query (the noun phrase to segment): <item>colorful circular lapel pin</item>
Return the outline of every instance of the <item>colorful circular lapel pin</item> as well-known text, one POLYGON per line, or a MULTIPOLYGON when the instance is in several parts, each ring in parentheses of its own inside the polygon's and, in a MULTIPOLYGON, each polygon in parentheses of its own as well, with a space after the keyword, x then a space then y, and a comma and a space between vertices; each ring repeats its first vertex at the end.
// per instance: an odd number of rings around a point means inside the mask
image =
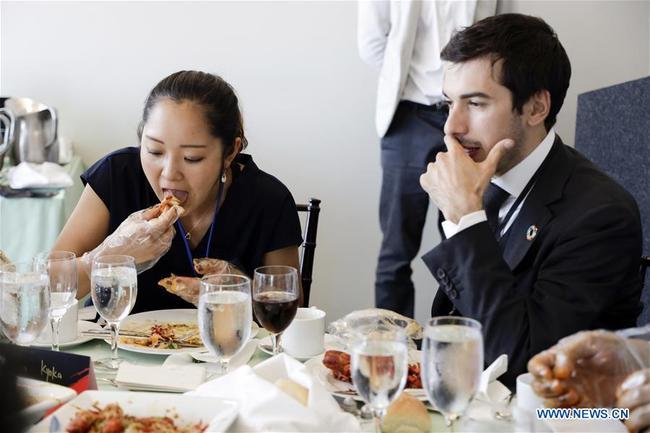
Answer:
POLYGON ((529 242, 530 241, 534 240, 538 233, 539 228, 535 225, 532 225, 527 229, 526 234, 526 238, 529 242))

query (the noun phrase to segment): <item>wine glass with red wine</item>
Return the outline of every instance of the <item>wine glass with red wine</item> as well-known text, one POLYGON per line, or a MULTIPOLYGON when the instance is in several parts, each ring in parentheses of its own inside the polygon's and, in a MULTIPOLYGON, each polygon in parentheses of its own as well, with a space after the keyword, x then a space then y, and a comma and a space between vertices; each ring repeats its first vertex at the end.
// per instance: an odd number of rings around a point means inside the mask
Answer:
POLYGON ((299 295, 298 274, 295 268, 287 266, 266 266, 255 269, 253 283, 253 308, 256 318, 265 329, 271 333, 273 355, 281 353, 280 342, 281 333, 289 326, 296 314, 299 301, 299 295))

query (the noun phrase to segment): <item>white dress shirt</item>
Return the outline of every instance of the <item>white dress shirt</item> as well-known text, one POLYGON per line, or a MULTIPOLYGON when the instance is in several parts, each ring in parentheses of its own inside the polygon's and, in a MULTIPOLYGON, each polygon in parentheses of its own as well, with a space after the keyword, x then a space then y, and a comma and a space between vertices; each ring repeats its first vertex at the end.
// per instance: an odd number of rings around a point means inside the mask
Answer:
POLYGON ((439 55, 440 50, 446 41, 439 41, 439 20, 435 2, 422 1, 420 11, 420 15, 417 21, 417 27, 411 60, 406 81, 401 99, 428 105, 432 105, 442 99, 442 78, 443 70, 439 55))
POLYGON ((364 61, 379 70, 375 119, 378 134, 381 138, 386 134, 400 100, 409 100, 431 105, 440 99, 441 89, 442 63, 439 54, 455 30, 468 26, 478 20, 494 14, 496 10, 496 0, 437 0, 435 1, 358 1, 358 42, 359 54, 364 61))
MULTIPOLYGON (((552 128, 546 136, 534 150, 522 161, 501 176, 496 176, 492 178, 491 182, 498 186, 510 194, 510 195, 504 202, 499 210, 499 224, 501 224, 513 205, 528 183, 549 153, 555 140, 555 132, 552 128)), ((442 222, 442 227, 446 237, 450 238, 461 231, 476 224, 488 220, 484 210, 481 210, 462 216, 457 224, 446 220, 442 222)), ((516 218, 527 197, 523 198, 509 220, 502 229, 500 236, 502 236, 510 227, 516 218)))

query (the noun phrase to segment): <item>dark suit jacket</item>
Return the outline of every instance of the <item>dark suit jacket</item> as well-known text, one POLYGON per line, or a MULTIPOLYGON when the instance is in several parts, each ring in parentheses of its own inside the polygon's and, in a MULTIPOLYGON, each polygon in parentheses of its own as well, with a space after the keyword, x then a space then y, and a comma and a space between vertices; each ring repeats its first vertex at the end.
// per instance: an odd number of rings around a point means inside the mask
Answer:
POLYGON ((641 224, 637 205, 632 196, 575 150, 563 144, 558 136, 541 168, 538 180, 513 223, 499 244, 486 222, 474 225, 445 240, 422 257, 440 286, 432 306, 432 316, 447 315, 453 307, 463 316, 474 318, 483 324, 486 365, 505 352, 509 358, 508 372, 500 379, 512 389, 517 375, 525 372, 527 361, 535 354, 553 345, 561 338, 580 330, 593 329, 616 329, 634 326, 641 309, 640 297, 641 289, 638 274, 641 251, 641 224), (537 236, 527 241, 527 232, 532 225, 537 226, 537 236))

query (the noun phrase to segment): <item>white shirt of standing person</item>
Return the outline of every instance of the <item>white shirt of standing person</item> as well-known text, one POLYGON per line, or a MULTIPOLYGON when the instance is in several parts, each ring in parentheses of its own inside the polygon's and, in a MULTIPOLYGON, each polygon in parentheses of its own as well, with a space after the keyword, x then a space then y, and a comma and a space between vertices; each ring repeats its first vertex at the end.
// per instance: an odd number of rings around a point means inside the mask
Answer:
MULTIPOLYGON (((555 140, 556 135, 553 127, 538 146, 522 161, 502 175, 493 177, 491 182, 504 190, 510 195, 504 202, 499 210, 499 227, 510 210, 510 209, 524 189, 532 177, 548 155, 555 140)), ((461 231, 481 222, 488 220, 484 209, 462 216, 457 224, 446 220, 442 222, 442 227, 445 235, 448 239, 461 231)), ((526 200, 526 196, 519 204, 517 208, 502 229, 499 235, 503 236, 513 223, 526 200)))
POLYGON ((430 105, 441 100, 442 82, 442 64, 440 53, 455 31, 470 25, 479 20, 494 14, 496 10, 496 0, 477 0, 397 1, 358 1, 358 48, 361 59, 366 63, 379 71, 375 120, 378 136, 383 137, 387 131, 400 99, 430 105))

